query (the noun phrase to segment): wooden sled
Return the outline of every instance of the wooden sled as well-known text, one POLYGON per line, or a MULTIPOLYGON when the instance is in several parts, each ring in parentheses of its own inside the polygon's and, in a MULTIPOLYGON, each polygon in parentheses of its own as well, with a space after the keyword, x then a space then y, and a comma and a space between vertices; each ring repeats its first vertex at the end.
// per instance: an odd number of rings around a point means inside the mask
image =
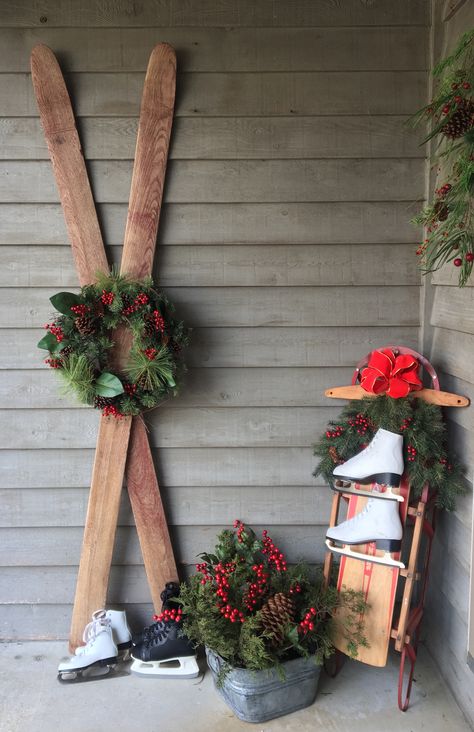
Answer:
MULTIPOLYGON (((381 667, 386 665, 390 641, 394 642, 395 650, 401 654, 398 687, 398 707, 405 712, 409 705, 418 645, 420 626, 423 616, 432 543, 435 527, 436 509, 433 495, 428 484, 424 486, 421 497, 415 502, 410 502, 410 486, 405 474, 400 485, 400 492, 404 500, 398 503, 404 534, 402 549, 403 555, 408 557, 405 568, 391 567, 342 555, 336 584, 339 590, 344 587, 362 592, 369 606, 365 618, 365 631, 370 647, 359 647, 357 660, 370 665, 381 667)), ((429 362, 422 356, 413 350, 396 346, 385 346, 401 353, 416 356, 431 380, 434 389, 425 389, 413 395, 430 402, 450 406, 466 406, 470 403, 465 397, 440 391, 437 375, 429 362), (438 402, 432 395, 440 395, 438 402)), ((364 494, 357 496, 358 485, 352 494, 334 491, 329 527, 337 525, 342 503, 347 504, 347 519, 351 518, 364 509, 367 499, 367 486, 363 486, 364 494)), ((361 370, 368 362, 368 356, 358 364, 354 373, 352 387, 330 388, 325 394, 335 398, 361 399, 369 395, 357 385, 361 370)), ((338 673, 347 650, 347 642, 341 630, 336 631, 333 639, 336 650, 332 675, 338 673)), ((333 553, 329 551, 325 555, 324 578, 326 585, 331 582, 333 563, 333 553)), ((352 548, 366 554, 380 554, 373 543, 352 548)))
MULTIPOLYGON (((82 633, 93 612, 105 604, 124 474, 132 507, 155 611, 161 609, 160 592, 167 581, 177 580, 177 570, 145 427, 142 419, 127 417, 120 420, 101 416, 74 605, 70 637, 70 652, 83 643, 82 633)), ((95 281, 96 274, 109 269, 83 155, 67 90, 56 58, 48 47, 38 44, 31 53, 32 80, 70 240, 80 285, 95 281)), ((152 50, 145 80, 121 267, 121 272, 138 279, 151 274, 160 212, 174 107, 176 62, 174 50, 167 44, 160 44, 152 50)), ((116 361, 125 361, 130 343, 126 332, 117 333, 116 361)))

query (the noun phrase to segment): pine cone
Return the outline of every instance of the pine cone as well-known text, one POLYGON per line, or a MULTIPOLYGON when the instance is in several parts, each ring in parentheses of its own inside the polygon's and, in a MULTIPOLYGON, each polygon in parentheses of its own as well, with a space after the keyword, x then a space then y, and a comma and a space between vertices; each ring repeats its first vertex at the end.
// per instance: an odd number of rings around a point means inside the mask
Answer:
POLYGON ((111 406, 113 403, 113 399, 100 396, 95 396, 94 399, 94 407, 98 409, 103 409, 107 406, 111 406))
POLYGON ((330 446, 328 452, 332 460, 336 465, 340 464, 344 462, 340 457, 337 451, 337 448, 333 446, 330 446))
POLYGON ((295 606, 294 601, 284 593, 280 592, 269 598, 267 602, 262 606, 261 613, 261 618, 263 627, 272 637, 272 645, 277 646, 282 645, 284 638, 285 626, 294 620, 295 606))
POLYGON ((449 213, 449 209, 447 205, 442 201, 437 201, 434 207, 434 211, 439 221, 445 221, 448 217, 449 213))
POLYGON ((441 132, 450 139, 456 139, 467 133, 474 125, 474 103, 469 99, 463 99, 457 106, 456 110, 447 123, 441 128, 441 132))
POLYGON ((75 318, 74 325, 81 335, 86 336, 94 334, 96 329, 94 322, 92 318, 85 316, 75 318))

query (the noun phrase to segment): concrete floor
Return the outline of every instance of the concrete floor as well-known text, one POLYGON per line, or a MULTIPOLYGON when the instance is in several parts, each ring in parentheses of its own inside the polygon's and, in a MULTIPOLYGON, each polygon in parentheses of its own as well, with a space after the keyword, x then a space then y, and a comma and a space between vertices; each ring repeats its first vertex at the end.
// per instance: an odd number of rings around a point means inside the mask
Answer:
POLYGON ((348 660, 337 678, 331 679, 322 674, 316 703, 304 710, 263 724, 252 725, 239 721, 215 693, 209 671, 202 679, 186 680, 143 679, 133 676, 110 678, 92 682, 61 685, 56 680, 57 663, 66 653, 66 644, 62 642, 25 642, 0 645, 0 732, 113 732, 232 732, 255 730, 259 732, 313 732, 320 729, 329 732, 466 732, 471 729, 438 674, 427 652, 421 649, 417 665, 410 710, 404 714, 397 709, 396 692, 399 656, 395 652, 384 669, 370 668, 348 660))

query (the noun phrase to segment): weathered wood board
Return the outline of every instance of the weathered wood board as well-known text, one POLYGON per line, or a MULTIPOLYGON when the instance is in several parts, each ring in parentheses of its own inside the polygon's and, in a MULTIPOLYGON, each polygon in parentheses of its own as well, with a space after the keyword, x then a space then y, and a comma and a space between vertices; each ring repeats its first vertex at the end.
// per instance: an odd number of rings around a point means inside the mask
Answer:
MULTIPOLYGON (((259 244, 323 244, 414 243, 421 234, 409 222, 419 205, 406 200, 382 202, 360 202, 356 201, 338 202, 252 203, 168 204, 163 206, 160 230, 160 248, 166 245, 259 244)), ((36 204, 23 201, 15 204, 0 203, 1 226, 0 231, 0 245, 28 244, 66 245, 67 241, 63 215, 59 204, 36 204)), ((98 204, 97 209, 105 239, 109 245, 122 245, 127 211, 126 204, 98 204)))
MULTIPOLYGON (((422 71, 381 71, 374 72, 289 72, 261 73, 186 73, 178 77, 180 92, 176 109, 176 116, 271 116, 351 114, 383 114, 408 115, 424 103, 426 74, 422 71)), ((66 75, 68 86, 77 102, 76 111, 77 116, 136 116, 141 95, 143 74, 135 72, 123 74, 105 74, 98 72, 66 75)), ((4 73, 0 79, 0 97, 2 114, 6 116, 34 116, 36 111, 28 74, 4 73)))

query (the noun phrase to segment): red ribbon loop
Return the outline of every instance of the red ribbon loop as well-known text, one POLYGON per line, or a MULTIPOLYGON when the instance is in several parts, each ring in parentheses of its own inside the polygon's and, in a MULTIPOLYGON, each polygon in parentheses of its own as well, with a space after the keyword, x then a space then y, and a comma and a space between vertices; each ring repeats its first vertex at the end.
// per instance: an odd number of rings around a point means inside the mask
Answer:
POLYGON ((408 354, 397 355, 389 348, 372 352, 367 367, 361 371, 361 386, 366 391, 377 395, 384 393, 393 398, 406 397, 410 392, 422 389, 422 384, 418 374, 420 365, 416 358, 408 354))

